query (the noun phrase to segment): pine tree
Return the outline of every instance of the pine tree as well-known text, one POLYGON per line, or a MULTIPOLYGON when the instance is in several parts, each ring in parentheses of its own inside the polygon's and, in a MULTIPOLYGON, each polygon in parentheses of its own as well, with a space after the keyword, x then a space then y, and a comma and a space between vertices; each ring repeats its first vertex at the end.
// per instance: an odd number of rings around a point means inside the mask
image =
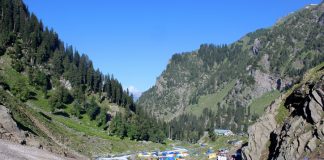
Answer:
POLYGON ((60 75, 63 74, 64 70, 63 61, 63 53, 61 51, 57 50, 54 51, 56 52, 54 52, 52 61, 54 62, 52 62, 53 66, 53 71, 56 75, 60 75))
POLYGON ((93 91, 94 90, 95 72, 93 68, 92 62, 89 62, 88 66, 87 75, 86 73, 87 77, 87 80, 86 80, 89 87, 89 90, 93 91))
POLYGON ((26 86, 26 84, 25 80, 21 79, 18 79, 18 80, 14 82, 12 89, 11 87, 11 92, 18 98, 22 101, 24 102, 28 100, 28 99, 32 97, 31 96, 30 91, 28 87, 24 87, 26 86))

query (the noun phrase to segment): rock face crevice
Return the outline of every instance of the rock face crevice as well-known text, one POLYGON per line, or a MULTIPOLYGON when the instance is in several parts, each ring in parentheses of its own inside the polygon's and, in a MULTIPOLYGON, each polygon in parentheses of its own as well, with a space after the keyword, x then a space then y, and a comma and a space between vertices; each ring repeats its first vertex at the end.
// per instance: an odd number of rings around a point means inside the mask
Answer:
POLYGON ((270 159, 268 160, 281 159, 285 160, 311 158, 310 159, 321 157, 320 158, 324 157, 324 109, 323 105, 324 95, 324 81, 323 70, 319 73, 322 74, 320 80, 305 83, 288 95, 283 104, 289 112, 283 124, 276 122, 275 116, 278 114, 281 99, 277 100, 272 106, 268 107, 266 114, 261 117, 256 123, 249 128, 249 139, 248 146, 243 148, 243 158, 249 160, 270 159))

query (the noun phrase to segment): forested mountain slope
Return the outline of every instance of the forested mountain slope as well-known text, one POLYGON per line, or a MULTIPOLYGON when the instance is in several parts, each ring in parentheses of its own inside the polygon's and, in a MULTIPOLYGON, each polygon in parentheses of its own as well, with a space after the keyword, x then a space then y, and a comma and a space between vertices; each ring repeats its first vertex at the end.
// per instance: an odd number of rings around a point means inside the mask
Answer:
POLYGON ((160 144, 143 144, 131 140, 148 140, 161 143, 164 141, 165 135, 162 129, 163 124, 152 119, 139 109, 137 109, 129 92, 123 88, 119 81, 111 75, 104 75, 99 69, 94 69, 92 61, 85 54, 81 54, 71 46, 67 46, 52 29, 48 29, 34 14, 29 12, 22 0, 0 0, 0 104, 4 117, 0 117, 0 138, 9 140, 23 144, 34 146, 79 159, 79 153, 89 156, 111 153, 140 150, 144 147, 154 147, 160 144))
POLYGON ((224 45, 202 44, 199 49, 195 51, 178 54, 173 55, 166 68, 157 79, 156 84, 142 95, 138 101, 138 105, 140 106, 150 114, 161 119, 177 121, 177 117, 184 114, 199 116, 204 115, 199 119, 212 120, 210 127, 230 128, 235 131, 239 132, 247 129, 247 125, 254 120, 264 112, 264 108, 277 98, 280 94, 280 92, 284 91, 300 80, 303 74, 309 69, 324 61, 324 3, 319 5, 311 5, 297 11, 281 19, 272 27, 258 30, 248 34, 232 44, 224 45), (209 116, 203 112, 205 108, 215 112, 214 114, 219 116, 205 118, 209 116))

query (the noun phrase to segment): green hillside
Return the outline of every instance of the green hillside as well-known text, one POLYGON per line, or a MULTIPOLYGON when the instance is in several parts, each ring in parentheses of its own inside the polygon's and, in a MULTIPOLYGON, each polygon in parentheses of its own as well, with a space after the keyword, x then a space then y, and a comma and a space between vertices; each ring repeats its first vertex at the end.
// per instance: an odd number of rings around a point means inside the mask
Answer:
POLYGON ((0 104, 9 109, 14 121, 18 124, 19 129, 37 141, 41 147, 47 150, 67 156, 71 156, 81 154, 89 157, 109 154, 137 152, 143 150, 164 148, 165 134, 162 122, 158 122, 136 107, 132 96, 113 75, 103 74, 99 69, 95 69, 92 62, 86 54, 81 54, 71 46, 67 46, 53 29, 46 27, 34 14, 29 12, 22 0, 0 0, 0 45, 0 104), (139 141, 152 141, 144 143, 139 141))

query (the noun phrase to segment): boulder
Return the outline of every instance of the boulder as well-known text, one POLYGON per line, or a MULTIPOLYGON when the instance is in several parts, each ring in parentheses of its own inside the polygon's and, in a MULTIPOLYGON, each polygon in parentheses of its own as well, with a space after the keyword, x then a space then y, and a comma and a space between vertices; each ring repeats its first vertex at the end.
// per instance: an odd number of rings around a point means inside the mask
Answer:
POLYGON ((61 77, 59 81, 60 81, 61 85, 65 88, 70 91, 72 90, 72 85, 69 80, 67 80, 62 77, 61 77))
POLYGON ((312 152, 316 149, 317 145, 316 142, 317 140, 318 139, 314 137, 310 140, 309 141, 306 147, 308 148, 306 148, 308 152, 312 152))
POLYGON ((300 136, 299 135, 298 142, 299 142, 297 146, 294 146, 294 148, 296 148, 298 153, 304 153, 306 145, 308 142, 313 136, 311 131, 310 131, 306 133, 305 133, 300 136))
POLYGON ((323 94, 322 96, 323 91, 320 89, 316 90, 314 90, 311 95, 312 95, 312 97, 323 109, 324 111, 323 105, 323 100, 324 102, 323 98, 323 94))
POLYGON ((322 107, 313 99, 312 98, 306 107, 308 107, 309 113, 309 118, 311 118, 311 119, 315 124, 321 121, 322 117, 321 118, 322 114, 322 107))
POLYGON ((324 120, 323 120, 321 125, 318 126, 317 131, 318 138, 322 141, 324 141, 324 121, 323 123, 324 120))

